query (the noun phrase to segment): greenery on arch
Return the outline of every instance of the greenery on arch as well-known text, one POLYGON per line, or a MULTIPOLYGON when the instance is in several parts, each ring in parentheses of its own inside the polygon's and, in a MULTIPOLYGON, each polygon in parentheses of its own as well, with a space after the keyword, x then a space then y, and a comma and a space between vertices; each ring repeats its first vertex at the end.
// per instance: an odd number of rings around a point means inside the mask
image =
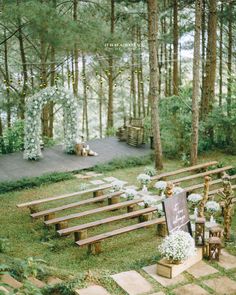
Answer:
POLYGON ((48 87, 35 94, 28 99, 27 105, 25 123, 24 153, 24 159, 33 160, 39 160, 42 156, 40 145, 41 133, 41 115, 43 107, 50 101, 54 101, 59 104, 63 105, 64 127, 64 146, 65 152, 70 154, 74 152, 74 146, 78 136, 77 120, 78 114, 78 105, 75 97, 63 89, 62 88, 56 89, 56 87, 48 87))

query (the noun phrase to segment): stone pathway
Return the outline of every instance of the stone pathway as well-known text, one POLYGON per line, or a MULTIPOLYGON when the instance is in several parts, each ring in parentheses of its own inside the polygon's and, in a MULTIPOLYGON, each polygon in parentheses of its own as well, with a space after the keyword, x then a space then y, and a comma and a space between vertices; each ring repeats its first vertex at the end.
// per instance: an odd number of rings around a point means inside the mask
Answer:
MULTIPOLYGON (((118 285, 129 295, 165 295, 165 289, 168 294, 171 289, 171 293, 178 295, 206 295, 210 294, 225 295, 236 295, 236 281, 230 278, 215 267, 211 266, 209 262, 202 260, 184 272, 172 279, 165 278, 156 274, 156 264, 144 267, 142 270, 154 280, 161 291, 153 292, 154 288, 159 288, 151 284, 146 278, 136 271, 129 271, 116 274, 111 276, 118 285), (188 276, 192 276, 192 279, 188 276)), ((236 257, 231 255, 224 250, 223 251, 218 264, 226 270, 236 268, 236 257)), ((93 295, 92 293, 85 295, 93 295)))
POLYGON ((3 181, 16 180, 25 177, 32 177, 41 176, 42 174, 56 172, 64 172, 80 170, 92 168, 97 164, 105 163, 114 159, 130 156, 134 156, 141 157, 150 154, 150 149, 148 145, 138 148, 130 146, 124 142, 120 142, 114 137, 108 137, 108 138, 92 140, 88 142, 92 150, 97 152, 99 156, 91 157, 84 157, 73 155, 68 155, 63 152, 62 146, 58 145, 51 148, 46 148, 43 152, 43 158, 39 161, 28 161, 23 159, 23 153, 19 152, 0 156, 0 182, 3 181))
POLYGON ((86 288, 78 290, 75 290, 75 294, 80 295, 111 295, 102 287, 97 285, 94 285, 90 286, 86 288))
POLYGON ((126 271, 128 272, 124 272, 111 276, 118 285, 126 292, 130 295, 137 295, 145 293, 150 292, 152 291, 152 287, 150 283, 137 272, 135 271, 126 271))

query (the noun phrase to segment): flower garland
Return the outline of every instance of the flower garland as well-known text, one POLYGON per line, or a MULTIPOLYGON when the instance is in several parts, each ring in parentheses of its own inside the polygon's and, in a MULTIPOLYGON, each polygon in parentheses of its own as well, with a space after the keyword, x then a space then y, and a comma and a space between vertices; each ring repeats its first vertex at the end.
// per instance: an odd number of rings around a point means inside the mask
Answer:
POLYGON ((64 135, 65 152, 70 154, 74 152, 74 146, 78 137, 77 119, 78 109, 78 105, 73 95, 70 94, 63 89, 62 88, 58 90, 54 87, 48 87, 38 92, 29 98, 27 105, 25 123, 24 155, 24 159, 33 160, 39 160, 42 156, 40 145, 41 127, 41 113, 44 106, 49 102, 53 100, 57 103, 61 103, 63 107, 64 123, 64 129, 65 137, 64 135))

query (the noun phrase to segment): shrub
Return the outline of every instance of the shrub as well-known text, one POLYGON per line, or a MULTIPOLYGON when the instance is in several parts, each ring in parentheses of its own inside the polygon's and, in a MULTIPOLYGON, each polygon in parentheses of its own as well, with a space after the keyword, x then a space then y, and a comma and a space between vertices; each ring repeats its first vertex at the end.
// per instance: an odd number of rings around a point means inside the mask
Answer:
POLYGON ((29 188, 37 187, 41 185, 58 182, 73 179, 74 177, 72 173, 60 173, 54 172, 56 173, 45 174, 39 177, 29 178, 23 178, 19 180, 15 181, 11 181, 1 182, 0 185, 0 194, 6 193, 17 190, 21 190, 29 188))

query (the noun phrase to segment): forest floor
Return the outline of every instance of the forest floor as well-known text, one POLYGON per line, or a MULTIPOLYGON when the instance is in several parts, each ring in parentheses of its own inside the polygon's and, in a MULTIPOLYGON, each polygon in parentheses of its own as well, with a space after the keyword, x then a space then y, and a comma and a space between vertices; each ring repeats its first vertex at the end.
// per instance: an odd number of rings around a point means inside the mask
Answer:
MULTIPOLYGON (((44 227, 41 219, 33 222, 30 218, 28 209, 21 210, 16 208, 16 204, 40 198, 59 195, 66 193, 74 192, 80 189, 82 183, 88 184, 89 180, 74 179, 32 189, 0 195, 0 211, 1 229, 0 236, 8 239, 9 245, 4 254, 0 254, 0 260, 6 263, 12 257, 23 259, 31 256, 45 260, 50 266, 54 267, 60 271, 80 277, 87 273, 90 269, 93 278, 108 289, 113 295, 121 295, 125 294, 115 283, 110 277, 111 274, 131 270, 137 270, 145 276, 142 267, 156 263, 160 256, 157 249, 158 245, 162 239, 156 236, 156 227, 146 228, 106 240, 102 244, 102 254, 94 256, 87 254, 87 248, 80 248, 75 246, 73 236, 62 238, 56 236, 54 228, 50 229, 44 227)), ((125 181, 133 185, 137 185, 136 176, 144 171, 144 166, 131 168, 121 169, 104 173, 100 178, 112 176, 125 181)), ((199 162, 203 162, 211 160, 216 160, 226 165, 228 164, 236 166, 236 156, 231 156, 223 154, 219 152, 212 152, 201 156, 199 162)), ((99 233, 108 231, 128 225, 137 223, 136 218, 107 225, 90 230, 88 234, 92 236, 99 233)), ((70 225, 84 223, 107 217, 113 215, 118 215, 117 211, 103 213, 71 222, 70 225)), ((165 160, 164 164, 165 168, 164 171, 168 171, 175 170, 183 166, 183 162, 176 160, 165 160)), ((236 246, 235 242, 236 228, 236 217, 234 214, 232 229, 234 241, 226 247, 232 255, 236 255, 236 246)), ((236 270, 228 272, 217 265, 212 264, 219 270, 220 274, 229 276, 236 281, 236 270)), ((70 198, 69 202, 64 200, 58 201, 55 206, 59 206, 76 200, 76 197, 70 198)), ((91 205, 81 207, 83 211, 103 205, 91 205)), ((173 286, 171 286, 166 289, 161 289, 167 294, 171 293, 173 286)), ((160 290, 160 285, 149 278, 154 285, 156 290, 160 290)), ((76 212, 76 209, 67 211, 68 214, 76 212)), ((85 199, 89 197, 85 195, 79 199, 85 199)), ((54 207, 50 204, 42 208, 54 207)), ((125 210, 120 210, 119 214, 125 212, 125 210)), ((194 282, 193 277, 190 282, 194 282)))
POLYGON ((109 137, 101 139, 97 139, 89 141, 87 143, 93 151, 97 152, 99 156, 82 157, 74 155, 68 155, 63 152, 63 146, 57 145, 50 148, 46 148, 42 151, 43 157, 40 161, 28 161, 23 159, 23 152, 18 152, 0 156, 0 182, 3 181, 16 180, 25 177, 32 177, 40 176, 45 173, 56 172, 63 172, 74 171, 91 168, 97 164, 105 163, 119 157, 138 156, 136 157, 148 155, 151 151, 148 145, 143 145, 139 148, 133 147, 123 142, 118 141, 117 137, 109 137))

